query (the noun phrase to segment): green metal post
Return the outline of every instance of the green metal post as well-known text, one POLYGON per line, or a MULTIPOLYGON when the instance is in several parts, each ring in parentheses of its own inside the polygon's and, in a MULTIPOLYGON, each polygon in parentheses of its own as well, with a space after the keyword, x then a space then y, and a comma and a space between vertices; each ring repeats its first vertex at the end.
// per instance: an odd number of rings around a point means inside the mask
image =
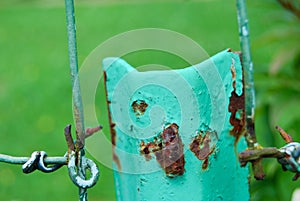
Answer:
POLYGON ((250 200, 248 178, 248 168, 241 168, 236 154, 245 149, 247 145, 241 127, 243 123, 241 114, 244 109, 243 98, 242 66, 238 55, 226 50, 199 64, 180 70, 158 71, 139 72, 123 60, 119 58, 106 58, 103 63, 113 149, 113 163, 117 196, 117 201, 138 201, 142 200, 153 201, 161 200, 166 201, 194 201, 227 200, 246 201, 250 200))

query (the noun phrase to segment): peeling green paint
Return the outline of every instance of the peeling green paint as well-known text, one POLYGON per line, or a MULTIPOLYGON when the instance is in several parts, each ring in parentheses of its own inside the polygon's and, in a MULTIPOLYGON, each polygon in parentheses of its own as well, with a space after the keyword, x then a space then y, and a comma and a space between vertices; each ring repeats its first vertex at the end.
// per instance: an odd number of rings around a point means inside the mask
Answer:
POLYGON ((139 72, 120 58, 108 58, 103 61, 108 103, 109 107, 114 155, 118 158, 114 163, 115 184, 117 193, 117 200, 146 201, 155 201, 160 200, 169 201, 186 200, 190 201, 223 200, 249 200, 248 168, 241 168, 238 159, 237 153, 246 149, 246 141, 242 137, 235 146, 235 139, 230 133, 232 126, 230 122, 230 113, 228 109, 231 94, 234 90, 239 96, 243 94, 242 71, 239 55, 226 50, 199 64, 179 70, 139 72), (146 151, 148 158, 141 151, 141 146, 149 145, 148 149, 154 149, 151 144, 158 144, 160 139, 162 143, 161 148, 172 157, 176 156, 176 138, 177 134, 183 142, 184 172, 173 177, 169 177, 160 163, 156 160, 157 155, 150 151, 146 151), (190 145, 198 134, 200 130, 204 133, 213 131, 217 137, 211 141, 208 137, 200 149, 207 143, 214 143, 214 145, 207 144, 209 153, 206 160, 200 160, 190 149, 190 145), (178 133, 161 137, 168 125, 178 125, 178 133), (142 112, 138 112, 131 107, 137 103, 143 103, 142 112))

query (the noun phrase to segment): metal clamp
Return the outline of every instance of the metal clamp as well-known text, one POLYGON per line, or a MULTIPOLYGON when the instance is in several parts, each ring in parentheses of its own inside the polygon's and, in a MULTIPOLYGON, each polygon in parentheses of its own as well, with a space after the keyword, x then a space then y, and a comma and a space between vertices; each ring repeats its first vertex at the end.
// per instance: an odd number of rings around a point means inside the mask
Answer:
POLYGON ((288 144, 279 149, 275 147, 268 147, 264 148, 260 147, 259 149, 250 150, 246 150, 240 153, 239 154, 239 160, 242 167, 246 166, 248 162, 254 163, 259 160, 261 160, 264 158, 277 158, 277 160, 281 165, 283 170, 286 171, 290 171, 295 173, 295 176, 293 177, 293 181, 296 181, 300 176, 300 143, 298 142, 294 142, 293 138, 288 133, 284 131, 281 127, 277 126, 276 128, 279 132, 284 141, 288 144))
POLYGON ((83 170, 88 169, 90 170, 91 174, 90 178, 86 180, 80 176, 79 171, 75 163, 76 159, 76 154, 73 150, 69 155, 69 160, 68 165, 69 175, 74 184, 81 188, 85 189, 94 186, 98 180, 100 172, 96 164, 92 160, 85 157, 86 156, 81 156, 82 167, 81 167, 83 170))

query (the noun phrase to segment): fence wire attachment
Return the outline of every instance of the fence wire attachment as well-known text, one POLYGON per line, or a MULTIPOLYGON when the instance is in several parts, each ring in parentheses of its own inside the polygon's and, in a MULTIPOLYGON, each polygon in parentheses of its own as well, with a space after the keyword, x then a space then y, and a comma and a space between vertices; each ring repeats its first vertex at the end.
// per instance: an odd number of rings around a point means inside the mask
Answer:
POLYGON ((276 128, 279 132, 281 136, 283 139, 287 144, 279 149, 275 147, 266 147, 264 148, 262 147, 258 149, 248 149, 240 153, 239 154, 239 160, 242 167, 246 166, 248 162, 254 162, 260 160, 260 161, 264 158, 277 158, 278 163, 281 165, 283 170, 285 171, 289 171, 295 173, 294 178, 293 176, 293 181, 296 181, 300 176, 300 143, 298 142, 294 142, 292 137, 280 127, 276 125, 276 128))
POLYGON ((296 173, 296 174, 293 179, 293 180, 297 180, 300 175, 300 160, 299 162, 300 156, 300 143, 296 142, 292 142, 279 149, 279 151, 285 154, 285 157, 277 159, 279 160, 277 161, 281 164, 284 171, 288 170, 292 172, 296 173))
POLYGON ((69 155, 69 160, 68 165, 69 175, 74 184, 78 186, 80 188, 86 189, 91 187, 95 185, 97 183, 99 176, 100 172, 97 166, 92 160, 87 158, 83 155, 82 157, 81 155, 81 164, 82 164, 81 168, 85 170, 89 169, 91 174, 90 178, 88 179, 87 180, 81 177, 77 166, 76 165, 76 152, 72 151, 69 155))
POLYGON ((47 153, 44 151, 34 151, 28 161, 22 165, 23 174, 24 173, 28 174, 36 170, 39 170, 45 173, 48 173, 53 172, 57 170, 63 166, 63 164, 56 164, 49 166, 45 163, 45 158, 47 157, 47 153))

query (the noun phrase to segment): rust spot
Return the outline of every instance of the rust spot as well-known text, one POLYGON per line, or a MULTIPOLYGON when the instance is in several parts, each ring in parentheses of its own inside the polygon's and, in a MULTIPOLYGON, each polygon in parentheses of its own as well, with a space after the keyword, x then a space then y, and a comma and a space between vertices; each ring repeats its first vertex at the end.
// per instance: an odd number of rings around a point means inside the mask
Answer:
POLYGON ((148 104, 143 100, 137 100, 133 102, 132 105, 131 104, 133 110, 137 117, 138 116, 143 115, 146 110, 146 109, 148 106, 148 104))
POLYGON ((114 130, 115 125, 114 123, 110 123, 110 130, 112 143, 113 147, 112 145, 113 155, 113 161, 117 164, 118 170, 121 170, 121 166, 119 158, 115 151, 116 141, 116 133, 115 128, 114 130))
POLYGON ((190 145, 190 149, 195 155, 199 160, 203 160, 202 167, 203 170, 208 168, 208 157, 214 152, 218 138, 217 134, 215 131, 207 130, 203 136, 203 131, 200 131, 197 136, 195 136, 191 144, 190 145))
POLYGON ((150 154, 150 153, 155 152, 155 151, 158 147, 156 143, 154 142, 150 142, 146 144, 145 144, 143 140, 140 145, 140 153, 144 155, 145 159, 148 161, 152 158, 150 154))
POLYGON ((230 118, 230 123, 233 127, 230 132, 230 134, 234 136, 235 140, 234 144, 236 145, 240 138, 245 132, 245 124, 246 126, 245 119, 245 106, 244 87, 243 89, 243 93, 239 96, 236 92, 236 73, 235 68, 232 64, 231 69, 231 70, 233 82, 232 84, 234 89, 231 93, 231 96, 229 102, 228 111, 231 113, 230 118))
POLYGON ((110 129, 112 145, 113 159, 113 161, 117 164, 118 170, 121 170, 121 166, 119 158, 115 152, 116 140, 116 132, 114 128, 115 127, 115 123, 112 122, 111 114, 109 109, 109 105, 112 103, 108 100, 107 92, 106 83, 107 78, 105 70, 103 73, 104 73, 104 80, 106 96, 107 104, 108 115, 109 119, 110 129))
POLYGON ((236 89, 236 71, 234 65, 231 66, 232 79, 234 80, 233 83, 233 88, 236 89))
POLYGON ((206 170, 208 167, 208 161, 209 163, 208 158, 207 158, 203 161, 202 166, 202 170, 206 170))
POLYGON ((258 180, 263 180, 265 178, 265 174, 263 170, 262 162, 262 158, 252 161, 252 167, 254 174, 255 179, 258 180))
POLYGON ((154 141, 146 144, 143 142, 141 142, 140 147, 140 152, 145 156, 146 160, 151 160, 151 152, 155 155, 157 161, 164 170, 168 177, 172 177, 184 174, 184 169, 185 161, 183 151, 183 145, 182 141, 178 132, 178 128, 179 128, 177 124, 173 123, 164 129, 154 141))

